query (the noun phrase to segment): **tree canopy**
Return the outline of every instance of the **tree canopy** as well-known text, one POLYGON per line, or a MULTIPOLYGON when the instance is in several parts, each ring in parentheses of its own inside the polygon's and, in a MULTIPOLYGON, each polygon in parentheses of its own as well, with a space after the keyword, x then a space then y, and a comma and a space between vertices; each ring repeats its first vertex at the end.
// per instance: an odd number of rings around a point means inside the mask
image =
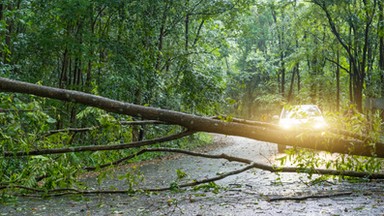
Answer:
MULTIPOLYGON (((237 113, 248 118, 259 118, 255 113, 271 112, 268 107, 285 103, 320 103, 325 109, 334 110, 354 104, 359 111, 363 111, 363 98, 383 96, 383 7, 381 1, 334 1, 324 0, 302 1, 262 1, 250 0, 216 1, 195 0, 176 1, 106 1, 102 0, 86 1, 75 0, 67 1, 18 0, 14 1, 3 1, 0 6, 0 31, 1 47, 0 51, 2 76, 35 83, 39 83, 67 89, 79 90, 133 103, 203 114, 219 112, 237 113)), ((75 114, 82 109, 75 106, 58 111, 62 115, 71 115, 70 122, 75 123, 75 114)))

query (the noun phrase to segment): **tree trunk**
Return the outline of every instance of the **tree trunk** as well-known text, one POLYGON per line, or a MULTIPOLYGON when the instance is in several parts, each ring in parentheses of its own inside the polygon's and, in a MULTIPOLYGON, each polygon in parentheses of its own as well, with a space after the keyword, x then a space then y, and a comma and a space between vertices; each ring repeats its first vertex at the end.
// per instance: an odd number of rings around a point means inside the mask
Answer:
MULTIPOLYGON (((354 102, 353 93, 353 81, 351 81, 355 78, 353 78, 354 76, 352 72, 352 70, 349 74, 349 97, 350 103, 353 103, 354 102)), ((351 63, 349 64, 351 65, 351 63)), ((351 68, 351 66, 349 67, 351 68)))
MULTIPOLYGON (((284 29, 280 30, 278 27, 278 25, 276 13, 277 13, 273 7, 272 9, 271 9, 274 22, 276 26, 276 29, 278 37, 278 44, 280 60, 280 71, 278 75, 278 81, 280 85, 279 86, 280 93, 283 98, 285 97, 285 61, 284 42, 285 38, 284 33, 284 29)), ((282 13, 282 16, 284 16, 284 13, 282 13)))
MULTIPOLYGON (((4 17, 4 3, 2 2, 0 2, 0 21, 3 21, 4 17)), ((4 53, 3 55, 4 51, 4 47, 2 45, 0 48, 0 59, 3 59, 4 53)), ((1 35, 0 33, 0 38, 2 41, 3 36, 3 32, 1 35)))
POLYGON ((163 48, 164 38, 166 34, 166 27, 168 16, 169 9, 171 6, 167 5, 171 3, 168 3, 168 1, 164 9, 161 21, 161 25, 160 27, 158 39, 157 46, 157 52, 155 68, 156 70, 160 70, 161 67, 160 66, 162 58, 162 54, 163 48))
MULTIPOLYGON (((132 140, 133 142, 140 141, 144 139, 144 130, 143 126, 139 125, 132 126, 132 140)), ((141 104, 142 102, 142 95, 141 88, 139 87, 136 89, 134 101, 137 104, 141 104)), ((140 117, 139 120, 141 119, 140 117)))
POLYGON ((187 11, 186 10, 185 21, 185 49, 187 52, 189 45, 189 17, 190 15, 188 10, 189 4, 189 0, 186 0, 185 6, 187 11))
POLYGON ((301 89, 301 80, 300 71, 300 67, 298 67, 297 70, 297 89, 298 95, 300 93, 301 89))
POLYGON ((374 15, 375 9, 376 4, 370 5, 368 1, 363 1, 365 12, 365 17, 366 22, 362 24, 354 22, 348 22, 350 29, 349 33, 348 38, 352 38, 352 40, 342 38, 342 34, 340 34, 339 30, 336 25, 326 2, 322 0, 312 0, 312 2, 318 5, 324 11, 326 16, 332 32, 340 43, 347 53, 349 59, 350 65, 351 76, 350 85, 350 90, 351 102, 355 104, 358 111, 362 112, 363 108, 362 107, 363 91, 366 73, 365 69, 366 65, 367 55, 368 49, 370 45, 369 42, 370 29, 374 15), (360 35, 365 35, 362 41, 360 35), (347 44, 346 40, 347 41, 354 41, 347 44), (374 8, 370 8, 371 5, 374 8), (369 14, 370 11, 373 14, 369 14))
POLYGON ((354 78, 355 78, 354 81, 354 99, 356 106, 357 110, 360 112, 364 111, 363 110, 363 102, 362 104, 363 96, 363 92, 364 78, 361 76, 355 75, 354 78))
POLYGON ((337 60, 336 77, 336 111, 338 112, 340 108, 340 53, 338 49, 337 53, 337 57, 336 62, 337 60))
POLYGON ((381 97, 384 97, 384 6, 382 1, 378 1, 379 13, 378 29, 379 43, 379 65, 381 84, 381 97))
POLYGON ((10 55, 12 47, 11 48, 12 42, 12 38, 14 21, 12 20, 15 18, 7 17, 7 13, 4 12, 8 11, 12 11, 13 9, 13 3, 9 2, 11 3, 0 3, 0 21, 1 21, 6 24, 5 25, 6 30, 1 31, 5 33, 0 34, 1 41, 2 39, 1 44, 2 44, 0 52, 1 61, 5 64, 9 64, 10 62, 10 55))
POLYGON ((303 131, 293 131, 287 132, 273 126, 269 127, 264 127, 235 122, 227 122, 205 117, 198 116, 174 111, 142 106, 118 101, 81 92, 55 88, 32 84, 8 79, 4 78, 0 78, 0 90, 8 92, 32 94, 33 95, 77 103, 95 107, 111 112, 139 117, 150 120, 157 120, 172 124, 179 125, 186 128, 190 131, 216 133, 246 137, 258 140, 280 144, 327 151, 329 152, 367 156, 372 156, 384 158, 384 144, 366 145, 361 141, 353 139, 348 140, 317 133, 303 133, 303 131))
POLYGON ((294 68, 293 67, 291 79, 290 86, 287 99, 289 104, 290 102, 291 104, 293 96, 294 84, 295 78, 295 74, 298 73, 299 63, 297 63, 294 68))

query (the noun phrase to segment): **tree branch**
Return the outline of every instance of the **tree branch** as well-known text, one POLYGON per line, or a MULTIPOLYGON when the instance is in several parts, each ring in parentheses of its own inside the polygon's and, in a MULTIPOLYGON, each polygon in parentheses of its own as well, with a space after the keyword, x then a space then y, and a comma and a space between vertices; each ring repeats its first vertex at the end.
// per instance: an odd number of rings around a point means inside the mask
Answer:
POLYGON ((309 199, 315 199, 326 198, 342 196, 348 196, 354 193, 352 192, 341 192, 337 193, 321 194, 308 195, 306 196, 294 197, 267 197, 267 201, 271 201, 269 202, 276 201, 290 200, 299 201, 309 199))
POLYGON ((58 133, 62 133, 71 132, 75 133, 82 132, 86 132, 100 128, 100 126, 93 126, 95 127, 79 128, 69 128, 54 130, 49 131, 44 134, 43 137, 47 137, 58 133))
MULTIPOLYGON (((280 129, 279 125, 266 122, 254 121, 236 118, 225 116, 214 116, 213 119, 218 119, 222 120, 227 121, 251 125, 262 127, 273 129, 280 129)), ((370 137, 363 135, 358 134, 349 132, 349 131, 333 128, 328 128, 327 131, 335 134, 340 136, 344 136, 359 140, 363 142, 364 141, 368 141, 373 142, 373 141, 370 137)), ((380 145, 384 145, 384 143, 380 142, 376 142, 376 144, 380 145)), ((302 129, 305 130, 305 128, 302 129)))
MULTIPOLYGON (((69 128, 54 130, 49 131, 42 136, 45 137, 58 133, 71 132, 75 133, 82 132, 86 132, 97 129, 101 128, 101 126, 92 126, 94 127, 78 128, 69 128)), ((146 120, 142 121, 123 121, 119 122, 119 124, 124 125, 133 126, 138 125, 157 124, 168 124, 168 123, 160 121, 149 120, 146 120)))
MULTIPOLYGON (((254 168, 258 168, 272 172, 294 172, 311 173, 333 175, 340 175, 354 177, 362 177, 372 179, 384 179, 384 174, 380 173, 372 174, 372 173, 348 171, 343 171, 319 169, 302 169, 295 167, 285 167, 279 168, 261 163, 257 163, 247 159, 231 156, 225 154, 215 155, 200 153, 184 150, 168 148, 154 148, 150 149, 144 149, 134 155, 142 154, 146 152, 171 152, 213 159, 224 159, 233 162, 233 161, 246 164, 248 165, 240 169, 234 170, 211 178, 207 178, 200 180, 196 180, 186 183, 178 185, 179 188, 183 188, 195 186, 206 183, 217 181, 233 175, 241 173, 254 168)), ((0 190, 11 188, 16 188, 28 190, 39 193, 44 193, 44 195, 56 196, 60 196, 72 194, 103 194, 107 193, 111 194, 115 193, 132 193, 140 191, 157 192, 171 190, 171 187, 155 188, 144 188, 136 190, 94 190, 88 191, 69 188, 50 190, 36 189, 18 185, 12 186, 0 185, 0 190)), ((269 201, 288 200, 302 200, 310 198, 321 198, 338 195, 348 195, 347 193, 319 195, 315 195, 300 197, 284 197, 268 198, 269 201)))
MULTIPOLYGON (((245 171, 251 168, 255 168, 264 170, 272 172, 294 172, 315 174, 324 175, 328 175, 345 176, 362 178, 373 179, 384 179, 384 173, 370 173, 366 172, 346 171, 335 170, 325 169, 304 169, 297 167, 278 167, 260 163, 255 162, 251 160, 239 157, 232 156, 225 154, 211 155, 213 154, 200 153, 186 150, 171 148, 147 148, 125 158, 129 159, 147 152, 169 152, 182 154, 212 159, 224 159, 230 162, 236 162, 250 165, 251 167, 242 171, 245 171)), ((118 162, 121 163, 122 161, 118 162)))
MULTIPOLYGON (((232 135, 245 137, 263 141, 292 146, 293 145, 299 147, 320 150, 337 153, 366 156, 371 156, 384 158, 384 145, 379 144, 373 145, 365 145, 365 143, 359 140, 343 139, 337 137, 312 133, 307 133, 303 134, 303 131, 288 131, 238 123, 234 122, 226 122, 209 118, 174 111, 142 106, 118 101, 81 92, 43 86, 2 78, 0 78, 0 90, 18 93, 23 93, 65 101, 69 101, 100 108, 107 111, 133 116, 141 117, 145 119, 161 121, 166 122, 184 127, 191 131, 200 132, 218 133, 228 135, 232 135)), ((73 152, 73 147, 62 152, 73 152)))
POLYGON ((341 65, 337 62, 331 59, 327 58, 324 58, 327 60, 335 64, 339 67, 344 70, 349 74, 351 74, 350 70, 349 70, 341 65))
POLYGON ((336 27, 335 23, 328 9, 323 0, 312 0, 313 3, 317 5, 322 9, 325 14, 329 24, 332 32, 340 43, 350 56, 352 56, 350 49, 346 44, 343 39, 342 39, 340 34, 336 27))
POLYGON ((58 154, 74 152, 96 151, 117 150, 127 149, 140 147, 153 144, 165 142, 181 138, 196 133, 193 131, 184 131, 184 132, 156 139, 135 142, 124 144, 109 145, 89 146, 72 147, 66 148, 49 149, 30 151, 8 152, 2 152, 2 156, 6 157, 23 156, 44 155, 51 154, 58 154))
POLYGON ((156 124, 154 125, 163 124, 169 124, 169 123, 161 121, 151 120, 142 120, 138 121, 121 121, 120 124, 123 125, 141 125, 156 124))

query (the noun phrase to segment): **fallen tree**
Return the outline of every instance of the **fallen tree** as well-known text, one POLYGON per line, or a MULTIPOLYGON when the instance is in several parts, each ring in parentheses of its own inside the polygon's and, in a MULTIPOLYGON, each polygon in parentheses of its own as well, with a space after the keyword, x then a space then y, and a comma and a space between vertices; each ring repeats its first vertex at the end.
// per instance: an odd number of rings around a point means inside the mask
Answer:
MULTIPOLYGON (((228 135, 240 136, 254 139, 279 144, 307 148, 335 153, 375 157, 384 158, 384 144, 380 143, 372 143, 366 144, 363 140, 355 139, 346 139, 331 133, 322 134, 316 133, 302 133, 302 131, 284 131, 275 126, 267 126, 264 124, 250 124, 246 122, 238 121, 225 121, 218 119, 207 117, 199 116, 163 109, 137 105, 114 100, 103 97, 81 92, 50 87, 12 80, 4 78, 0 78, 0 90, 8 92, 31 94, 42 97, 77 103, 99 108, 107 111, 141 118, 149 120, 154 120, 182 126, 189 131, 217 133, 228 135)), ((4 152, 6 156, 11 154, 22 155, 29 155, 31 152, 4 152)), ((67 151, 73 151, 73 147, 67 151)))
MULTIPOLYGON (((379 173, 324 169, 308 169, 301 167, 277 167, 270 165, 258 163, 254 161, 225 154, 213 155, 171 148, 150 148, 151 145, 167 142, 189 136, 198 132, 206 132, 240 136, 273 143, 346 154, 384 158, 383 143, 375 143, 367 137, 333 129, 324 134, 309 132, 295 131, 285 132, 277 125, 265 122, 258 122, 222 116, 218 117, 205 117, 151 107, 139 106, 81 92, 67 90, 32 84, 8 79, 0 78, 0 90, 8 92, 29 94, 48 98, 77 103, 99 108, 110 112, 137 117, 146 120, 136 121, 128 121, 118 122, 119 125, 132 126, 132 125, 161 124, 182 126, 180 131, 170 135, 157 138, 126 143, 99 145, 71 146, 71 142, 67 147, 35 149, 30 149, 23 151, 10 151, 5 148, 0 150, 0 155, 3 159, 12 158, 20 158, 39 155, 50 155, 80 152, 115 151, 127 149, 137 149, 133 153, 120 158, 114 161, 94 166, 82 166, 83 171, 94 171, 110 166, 114 166, 132 159, 140 155, 152 152, 162 152, 182 154, 213 159, 222 159, 232 162, 243 163, 245 167, 209 178, 179 184, 177 188, 191 187, 212 182, 256 168, 266 170, 270 172, 295 172, 312 174, 357 177, 367 179, 383 179, 384 175, 379 173)), ((0 182, 0 190, 16 190, 33 192, 37 194, 56 196, 70 194, 121 193, 135 192, 131 190, 88 190, 72 188, 37 189, 29 186, 10 182, 0 182)), ((46 132, 39 137, 43 138, 62 133, 85 133, 96 130, 101 129, 102 125, 92 127, 60 129, 46 132)), ((160 188, 142 188, 137 191, 159 191, 172 190, 172 186, 160 188)), ((49 175, 35 176, 35 182, 40 182, 49 175)))

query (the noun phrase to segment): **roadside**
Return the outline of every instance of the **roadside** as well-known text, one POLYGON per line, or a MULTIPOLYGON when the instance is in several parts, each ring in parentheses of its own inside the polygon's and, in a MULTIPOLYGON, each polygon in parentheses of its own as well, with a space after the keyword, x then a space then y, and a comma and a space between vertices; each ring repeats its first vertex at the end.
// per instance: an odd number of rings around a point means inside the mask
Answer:
MULTIPOLYGON (((229 215, 333 215, 383 215, 384 209, 384 182, 353 183, 332 181, 324 182, 320 185, 310 185, 306 175, 293 173, 276 174, 261 170, 249 170, 249 171, 217 181, 217 185, 208 185, 197 190, 189 189, 183 192, 167 192, 129 195, 121 194, 98 195, 81 197, 77 196, 56 197, 44 199, 40 198, 19 198, 18 202, 5 206, 0 205, 1 215, 59 215, 101 215, 229 215), (282 200, 270 201, 275 198, 279 199, 293 198, 297 200, 282 200)), ((166 187, 177 180, 176 169, 188 175, 184 181, 213 177, 218 174, 241 168, 242 164, 229 162, 221 159, 216 160, 186 156, 182 156, 164 160, 156 160, 138 166, 138 171, 145 176, 145 180, 138 184, 143 187, 166 187)), ((234 156, 241 157, 264 163, 272 163, 277 151, 277 145, 238 137, 216 135, 215 140, 215 148, 201 149, 211 154, 219 154, 223 153, 234 156)), ((127 169, 116 170, 114 177, 112 176, 103 182, 103 189, 127 189, 128 186, 125 181, 117 178, 125 173, 127 169)), ((99 190, 96 179, 88 179, 86 183, 99 190)))

